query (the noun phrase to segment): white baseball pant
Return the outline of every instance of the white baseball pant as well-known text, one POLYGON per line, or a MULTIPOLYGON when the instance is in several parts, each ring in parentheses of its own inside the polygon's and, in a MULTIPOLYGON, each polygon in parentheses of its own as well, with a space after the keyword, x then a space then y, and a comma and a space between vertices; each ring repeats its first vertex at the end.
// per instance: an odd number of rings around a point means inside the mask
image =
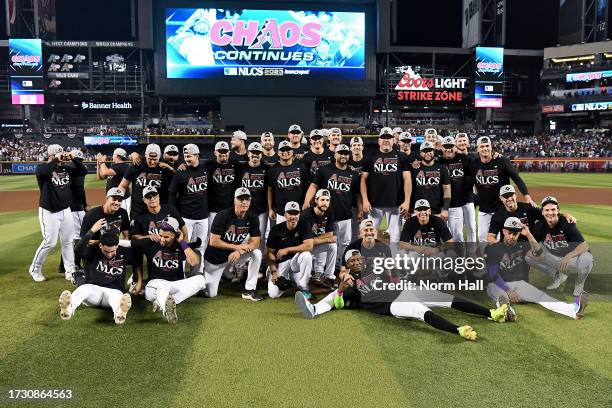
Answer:
POLYGON ((121 208, 125 209, 129 216, 130 213, 131 207, 131 200, 132 200, 131 196, 127 198, 122 200, 121 207, 121 208))
POLYGON ((342 265, 342 261, 341 258, 347 246, 350 244, 352 235, 352 219, 346 219, 348 220, 336 221, 334 224, 334 232, 337 238, 337 256, 336 265, 342 265))
MULTIPOLYGON (((534 259, 529 252, 525 259, 529 265, 544 272, 552 279, 556 276, 562 257, 556 256, 549 252, 545 248, 539 259, 534 259)), ((581 279, 583 283, 593 267, 593 257, 591 253, 587 251, 580 255, 571 259, 569 264, 569 268, 573 269, 577 272, 580 280, 581 279)))
POLYGON ((80 240, 80 233, 82 222, 84 218, 85 214, 85 211, 72 211, 73 223, 74 223, 73 230, 73 240, 77 241, 80 240))
POLYGON ((475 209, 473 203, 468 203, 461 207, 453 207, 449 208, 448 225, 454 241, 457 242, 465 242, 463 234, 463 228, 465 224, 467 235, 467 242, 472 243, 476 243, 476 228, 475 209))
POLYGON ((72 316, 81 304, 88 306, 108 308, 112 308, 115 318, 117 315, 123 294, 120 290, 100 286, 93 284, 83 284, 74 291, 71 296, 71 308, 70 312, 72 316))
POLYGON ((410 319, 416 319, 424 322, 424 316, 426 312, 435 307, 450 308, 453 302, 454 296, 445 293, 432 290, 404 290, 396 300, 391 303, 390 308, 390 312, 395 318, 410 319))
MULTIPOLYGON (((201 240, 201 245, 195 250, 199 251, 201 259, 203 257, 205 248, 206 248, 208 241, 208 219, 204 219, 196 220, 184 218, 185 225, 187 229, 188 234, 187 238, 189 242, 195 242, 199 237, 201 240)), ((202 275, 204 266, 201 261, 200 264, 192 269, 192 275, 194 270, 198 273, 202 275)))
POLYGON ((66 273, 73 273, 75 269, 74 258, 74 253, 72 244, 74 224, 71 212, 69 208, 56 212, 51 212, 43 208, 39 207, 39 222, 41 230, 43 236, 43 240, 36 251, 31 265, 29 269, 30 274, 42 274, 42 267, 49 253, 56 246, 59 235, 61 246, 61 253, 66 273))
MULTIPOLYGON (((506 282, 506 285, 519 295, 521 299, 521 303, 536 303, 549 310, 575 319, 578 308, 575 303, 564 303, 552 297, 522 279, 521 281, 506 282)), ((491 299, 497 302, 497 306, 500 306, 499 297, 508 299, 507 293, 494 283, 489 283, 487 287, 487 293, 491 299)))
POLYGON ((399 252, 399 244, 401 232, 401 218, 398 207, 388 207, 386 208, 372 208, 369 216, 374 220, 375 228, 379 229, 381 223, 383 218, 387 219, 390 244, 390 249, 393 257, 399 252))
POLYGON ((331 279, 335 279, 335 267, 338 250, 338 245, 335 243, 327 243, 323 244, 315 245, 312 251, 312 255, 314 259, 314 268, 315 274, 319 274, 331 279))
POLYGON ((485 213, 478 211, 478 243, 487 243, 487 238, 491 220, 493 213, 485 213))
POLYGON ((215 212, 209 212, 208 219, 208 236, 210 236, 213 223, 217 213, 215 212))
POLYGON ((154 279, 148 282, 145 288, 145 297, 148 301, 157 303, 162 312, 165 313, 165 306, 169 293, 173 295, 176 305, 191 297, 205 287, 204 275, 196 275, 189 278, 183 279, 176 281, 169 281, 162 279, 154 279))
POLYGON ((285 222, 286 220, 284 216, 279 214, 276 214, 276 218, 275 225, 278 224, 285 222))
MULTIPOLYGON (((228 272, 232 264, 226 262, 219 264, 213 264, 205 260, 204 264, 204 274, 208 296, 212 298, 217 296, 220 280, 223 274, 228 272)), ((257 283, 257 277, 261 263, 262 258, 262 254, 260 250, 256 249, 250 253, 246 253, 239 257, 235 264, 248 262, 248 271, 245 286, 245 290, 255 290, 257 283)))
POLYGON ((263 253, 265 249, 265 243, 267 239, 267 235, 269 230, 269 221, 268 214, 269 213, 265 212, 258 215, 260 231, 260 251, 263 253))
MULTIPOLYGON (((279 277, 284 276, 285 278, 293 280, 299 290, 309 291, 308 284, 311 276, 313 260, 310 252, 303 252, 294 255, 292 258, 277 265, 277 273, 279 277)), ((271 273, 268 278, 268 293, 271 298, 279 298, 284 293, 272 282, 271 273)))

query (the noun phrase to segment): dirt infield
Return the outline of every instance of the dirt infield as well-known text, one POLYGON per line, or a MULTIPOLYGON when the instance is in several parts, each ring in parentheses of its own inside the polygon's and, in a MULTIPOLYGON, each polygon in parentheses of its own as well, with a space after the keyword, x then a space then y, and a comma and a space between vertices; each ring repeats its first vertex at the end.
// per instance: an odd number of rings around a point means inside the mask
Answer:
MULTIPOLYGON (((533 187, 529 189, 533 199, 537 202, 547 195, 554 195, 561 203, 572 204, 612 205, 612 189, 577 188, 565 187, 533 187)), ((23 211, 37 209, 39 195, 38 191, 13 191, 0 193, 0 212, 23 211)), ((87 202, 92 206, 99 205, 104 202, 104 189, 91 189, 87 190, 87 202)))

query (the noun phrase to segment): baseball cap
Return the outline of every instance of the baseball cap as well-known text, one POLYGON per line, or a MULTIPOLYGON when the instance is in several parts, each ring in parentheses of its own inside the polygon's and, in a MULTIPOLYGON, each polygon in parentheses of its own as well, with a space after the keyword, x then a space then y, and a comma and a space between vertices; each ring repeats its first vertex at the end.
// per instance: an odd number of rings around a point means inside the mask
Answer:
POLYGON ((335 152, 337 153, 341 151, 345 151, 350 152, 350 148, 346 145, 344 144, 340 144, 336 147, 335 152))
POLYGON ((151 186, 146 186, 143 190, 143 198, 147 196, 148 195, 157 195, 159 194, 156 188, 151 186))
POLYGON ((403 142, 408 142, 412 141, 412 136, 410 132, 401 132, 399 135, 399 140, 403 142))
POLYGON ((432 142, 425 141, 427 142, 423 142, 420 146, 420 151, 427 150, 432 150, 436 147, 435 146, 432 142))
POLYGON ((340 128, 335 127, 330 129, 329 128, 329 133, 332 134, 337 134, 341 135, 342 133, 340 128))
POLYGON ((375 225, 373 220, 368 218, 365 219, 360 222, 359 226, 359 230, 361 230, 370 227, 375 228, 375 225))
POLYGON ((117 187, 113 188, 110 188, 107 192, 106 197, 119 197, 123 198, 124 196, 124 192, 120 189, 117 187))
POLYGON ((288 133, 303 133, 303 132, 300 126, 296 124, 294 124, 289 127, 288 133))
POLYGON ((330 134, 331 133, 329 129, 322 128, 324 129, 320 129, 321 133, 324 137, 328 137, 330 134))
POLYGON ((183 147, 183 154, 186 154, 199 155, 200 153, 198 146, 195 144, 188 144, 183 147))
POLYGON ((396 133, 399 134, 403 132, 403 131, 401 127, 395 127, 395 129, 394 127, 392 131, 394 135, 396 133))
POLYGON ((74 155, 72 156, 80 159, 83 159, 84 157, 83 152, 79 149, 74 149, 70 152, 74 155))
POLYGON ((126 157, 127 159, 127 153, 125 149, 121 148, 115 148, 113 152, 113 156, 115 156, 115 155, 125 159, 126 157))
POLYGON ((428 209, 431 208, 429 203, 428 200, 424 199, 420 199, 416 201, 414 207, 415 209, 426 208, 428 209))
POLYGON ((177 232, 179 229, 179 224, 178 220, 172 217, 167 217, 161 222, 160 229, 167 231, 177 232))
POLYGON ((261 137, 274 137, 272 132, 266 131, 261 134, 261 137))
POLYGON ((460 132, 455 135, 455 140, 456 140, 461 137, 467 137, 467 133, 463 132, 460 132))
POLYGON ((252 142, 254 143, 250 143, 247 150, 250 151, 256 151, 263 152, 263 148, 261 144, 257 142, 252 142))
POLYGON ((215 144, 215 151, 224 150, 229 151, 229 145, 224 141, 220 141, 215 144))
POLYGON ((424 135, 430 135, 428 134, 436 135, 437 137, 438 133, 434 128, 429 128, 425 130, 424 135))
POLYGON ((233 137, 237 138, 237 139, 246 141, 247 140, 247 136, 245 132, 239 130, 233 132, 233 137))
POLYGON ((159 146, 160 145, 154 144, 148 144, 145 151, 145 156, 150 157, 148 156, 153 156, 160 157, 161 155, 161 150, 159 146))
POLYGON ((170 144, 172 145, 167 145, 164 150, 164 154, 175 153, 178 155, 179 151, 178 147, 176 145, 170 144))
POLYGON ((285 204, 285 212, 300 212, 300 207, 298 203, 294 201, 290 201, 285 204))
POLYGON ((237 198, 241 196, 249 196, 250 198, 251 194, 250 192, 247 188, 243 187, 239 187, 241 188, 236 189, 234 194, 234 198, 237 198))
POLYGON ((350 139, 350 144, 351 146, 356 143, 364 144, 363 143, 363 139, 360 137, 354 137, 350 139))
POLYGON ((543 198, 541 202, 541 207, 543 207, 548 204, 555 204, 558 206, 559 204, 557 199, 553 196, 547 196, 543 198))
POLYGON ((482 136, 477 139, 477 144, 476 142, 477 147, 481 145, 482 144, 490 144, 491 142, 490 138, 487 136, 482 136))
POLYGON ((504 228, 513 231, 521 231, 524 227, 520 220, 516 217, 508 217, 505 221, 503 227, 504 228))
POLYGON ((284 140, 279 143, 278 148, 279 150, 287 147, 291 148, 291 143, 285 140, 284 140))
POLYGON ((392 129, 388 127, 384 127, 380 130, 379 134, 379 138, 380 137, 384 135, 388 135, 392 136, 392 129))
POLYGON ((510 193, 515 194, 515 190, 513 186, 511 185, 505 185, 500 188, 499 195, 502 196, 510 193))
POLYGON ((48 154, 54 156, 59 153, 63 153, 64 150, 63 149, 59 144, 53 144, 49 145, 47 150, 48 154))
POLYGON ((319 129, 314 129, 310 132, 309 136, 311 139, 314 138, 323 138, 323 135, 319 129))
POLYGON ((328 189, 320 189, 316 192, 315 196, 315 200, 321 197, 322 196, 326 196, 330 197, 330 193, 328 189))
POLYGON ((441 144, 444 146, 455 146, 455 140, 452 136, 448 136, 443 138, 442 139, 441 144))
POLYGON ((344 256, 345 262, 348 262, 351 258, 356 257, 360 257, 362 256, 359 250, 353 249, 349 249, 351 250, 347 250, 344 256))

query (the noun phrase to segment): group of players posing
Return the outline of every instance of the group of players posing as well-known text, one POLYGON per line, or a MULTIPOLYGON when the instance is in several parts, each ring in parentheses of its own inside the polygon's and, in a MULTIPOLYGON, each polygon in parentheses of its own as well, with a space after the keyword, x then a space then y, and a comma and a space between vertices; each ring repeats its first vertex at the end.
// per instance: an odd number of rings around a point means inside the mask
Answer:
POLYGON ((536 302, 549 309, 574 318, 581 318, 588 299, 583 285, 594 261, 571 215, 560 215, 556 198, 546 196, 538 210, 510 160, 493 152, 489 137, 478 138, 476 154, 470 152, 468 135, 440 138, 434 129, 428 129, 420 146, 413 144, 410 133, 384 127, 379 134, 378 149, 364 158, 362 138, 355 137, 345 146, 339 129, 311 131, 309 137, 310 149, 302 142, 304 135, 298 124, 290 126, 287 138, 275 146, 273 134, 264 132, 260 141, 248 144, 245 132, 234 132, 231 143, 217 142, 212 160, 201 160, 198 145, 184 145, 181 164, 177 147, 169 144, 163 152, 155 143, 147 146, 144 157, 116 148, 110 165, 104 156, 98 156, 98 177, 107 179, 107 198, 103 206, 88 210, 78 229, 79 241, 73 253, 70 240, 75 229, 70 205, 81 195, 75 185, 86 172, 80 160, 57 145, 49 146, 49 161, 39 166, 36 173, 41 192, 39 215, 43 239, 29 271, 35 281, 43 281, 42 264, 60 235, 65 276, 80 285, 74 292, 64 291, 60 297, 60 316, 68 320, 81 303, 112 308, 116 323, 122 324, 131 305, 131 294, 124 293, 127 267, 134 265, 129 292, 144 295, 170 324, 177 322, 176 305, 195 294, 216 297, 221 276, 244 281, 243 299, 262 300, 256 291, 258 278, 267 273, 268 297, 279 298, 291 285, 297 288, 295 300, 303 314, 311 318, 335 308, 360 307, 402 318, 414 318, 474 341, 477 333, 469 326, 456 326, 430 311, 429 307, 450 307, 499 321, 514 320, 516 314, 510 302, 536 302), (489 277, 488 294, 499 304, 491 310, 464 299, 432 291, 399 292, 378 300, 372 291, 375 279, 396 279, 392 270, 381 275, 372 273, 373 260, 406 251, 412 256, 444 256, 444 245, 463 241, 464 225, 468 242, 483 243, 489 277), (566 280, 568 267, 578 270, 574 293, 577 302, 568 304, 555 300, 528 283, 529 265, 548 273, 552 281, 548 288, 556 289, 566 280), (311 304, 309 285, 312 278, 333 290, 317 304, 311 304), (378 230, 384 217, 388 224, 389 246, 378 239, 378 230), (474 190, 479 198, 478 236, 475 229, 474 190), (528 202, 518 203, 511 178, 528 202), (84 276, 75 273, 75 263, 85 260, 84 276), (144 281, 143 256, 147 258, 147 273, 144 281), (191 267, 186 279, 185 262, 191 267))

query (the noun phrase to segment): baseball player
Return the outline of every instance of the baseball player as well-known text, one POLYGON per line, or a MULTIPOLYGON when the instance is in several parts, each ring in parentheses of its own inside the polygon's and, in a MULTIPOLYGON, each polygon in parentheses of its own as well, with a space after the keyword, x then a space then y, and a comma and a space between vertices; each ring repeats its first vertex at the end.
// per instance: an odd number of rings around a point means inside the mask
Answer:
POLYGON ((236 190, 234 197, 234 206, 218 213, 212 226, 210 240, 204 255, 206 288, 208 297, 216 297, 220 280, 224 272, 229 272, 230 266, 237 263, 248 262, 248 273, 242 298, 254 301, 262 301, 262 297, 256 293, 257 278, 263 256, 259 249, 261 236, 257 214, 249 210, 251 202, 251 194, 248 188, 241 187, 236 190))
POLYGON ((247 136, 245 132, 238 130, 239 131, 234 131, 231 140, 231 145, 230 160, 240 163, 241 165, 245 165, 248 161, 247 148, 246 149, 247 136))
POLYGON ((92 229, 93 225, 101 219, 105 219, 105 223, 100 232, 95 231, 91 240, 95 241, 100 239, 100 233, 104 233, 108 230, 112 230, 117 232, 121 232, 125 240, 130 239, 130 221, 126 210, 121 207, 123 199, 123 191, 116 187, 108 189, 105 202, 102 206, 98 206, 93 208, 87 212, 83 220, 80 231, 80 237, 83 237, 88 231, 92 229))
MULTIPOLYGON (((294 124, 289 127, 287 138, 291 148, 293 149, 293 154, 296 160, 301 160, 308 149, 303 143, 302 145, 303 132, 300 126, 296 124, 294 124)), ((280 144, 279 147, 280 150, 280 144)))
POLYGON ((38 165, 36 169, 36 177, 40 192, 39 205, 39 219, 43 240, 35 253, 32 263, 29 268, 29 272, 35 282, 41 282, 46 280, 41 270, 49 253, 55 246, 59 235, 66 279, 71 280, 75 267, 72 243, 74 223, 70 209, 72 197, 70 186, 72 178, 88 173, 86 169, 80 160, 75 160, 72 154, 64 152, 60 145, 52 144, 47 149, 48 159, 46 163, 38 165), (75 167, 66 166, 71 161, 75 167))
POLYGON ((311 145, 310 150, 306 153, 302 159, 310 173, 311 178, 314 177, 318 169, 332 162, 333 153, 324 148, 323 137, 319 129, 315 129, 310 132, 310 143, 311 145))
POLYGON ((431 256, 440 255, 440 245, 453 242, 452 236, 445 222, 439 217, 432 216, 432 210, 429 202, 425 199, 419 199, 415 204, 415 216, 409 218, 404 225, 401 234, 400 249, 412 252, 413 255, 418 254, 423 254, 427 256, 431 256))
POLYGON ((307 299, 312 297, 308 285, 311 277, 313 258, 311 253, 314 246, 312 227, 308 222, 300 219, 300 205, 294 201, 288 201, 285 206, 284 217, 286 221, 277 224, 271 228, 266 245, 265 257, 270 269, 270 274, 268 278, 268 293, 271 298, 279 298, 290 285, 292 280, 307 299))
POLYGON ((406 156, 406 161, 415 167, 414 162, 420 162, 421 158, 419 152, 412 149, 412 136, 410 132, 401 132, 398 137, 399 145, 399 151, 406 156))
POLYGON ((159 232, 160 226, 164 220, 170 217, 176 220, 185 239, 188 235, 188 231, 184 221, 175 207, 168 204, 160 204, 160 195, 155 187, 147 186, 143 191, 143 198, 147 208, 147 212, 132 220, 132 227, 131 236, 136 240, 148 238, 155 242, 159 242, 159 232))
POLYGON ((274 221, 278 224, 284 221, 284 212, 285 204, 290 201, 303 202, 309 183, 309 173, 303 162, 295 159, 294 152, 289 142, 283 141, 279 143, 278 153, 280 162, 268 171, 268 190, 267 201, 270 220, 274 221))
POLYGON ((98 242, 92 245, 88 244, 95 234, 99 234, 101 230, 107 226, 105 218, 100 218, 80 240, 76 247, 76 251, 82 259, 86 260, 85 273, 85 283, 81 285, 72 293, 66 290, 61 293, 59 301, 61 319, 68 320, 72 317, 79 306, 84 303, 89 306, 112 308, 115 323, 119 325, 125 322, 127 313, 131 307, 131 296, 125 292, 125 280, 127 267, 132 264, 131 249, 119 246, 119 239, 116 233, 111 230, 107 230, 100 237, 98 242))
MULTIPOLYGON (((106 191, 119 186, 129 165, 127 152, 121 148, 117 148, 113 151, 112 158, 112 164, 108 167, 106 163, 107 160, 106 156, 99 153, 96 157, 97 163, 97 178, 100 180, 106 179, 106 191)), ((130 190, 126 188, 122 203, 122 207, 130 214, 131 200, 130 190)))
POLYGON ((176 170, 181 163, 179 163, 179 150, 177 146, 173 144, 169 144, 164 148, 162 161, 167 164, 173 169, 176 170))
POLYGON ((206 161, 206 169, 209 176, 208 197, 209 214, 208 221, 208 234, 210 235, 212 224, 217 213, 233 205, 233 195, 237 182, 237 174, 239 170, 239 163, 229 159, 229 147, 226 142, 220 141, 215 144, 215 160, 206 161))
POLYGON ((334 272, 338 248, 336 235, 334 234, 335 220, 333 210, 329 210, 331 196, 330 191, 326 189, 319 189, 316 193, 314 198, 315 205, 302 211, 299 218, 312 226, 313 240, 314 247, 312 253, 314 260, 314 271, 313 280, 321 283, 325 286, 331 288, 335 283, 336 277, 334 272))
POLYGON ((516 321, 516 312, 510 303, 537 303, 547 309, 574 319, 583 319, 585 309, 588 303, 588 294, 583 291, 577 296, 575 303, 565 303, 553 298, 530 284, 528 279, 529 267, 525 261, 526 254, 530 250, 535 254, 541 255, 544 250, 530 232, 528 227, 515 217, 508 217, 503 224, 501 241, 487 246, 485 250, 485 254, 487 269, 491 282, 487 287, 487 293, 499 306, 504 303, 509 305, 508 314, 508 321, 516 321), (523 238, 527 241, 520 241, 519 237, 523 238))
POLYGON ((332 128, 329 130, 328 143, 328 150, 332 152, 333 153, 335 153, 336 147, 341 144, 342 138, 342 133, 340 129, 338 128, 332 128))
POLYGON ((274 135, 270 132, 263 132, 260 139, 261 144, 263 148, 263 156, 262 161, 265 165, 269 167, 273 167, 279 160, 278 156, 274 150, 274 135))
MULTIPOLYGON (((355 172, 361 177, 362 169, 364 160, 363 151, 364 147, 362 137, 354 137, 350 139, 351 157, 348 163, 349 168, 355 172)), ((351 213, 352 211, 351 224, 351 241, 358 239, 359 233, 359 223, 361 220, 357 206, 357 198, 352 203, 351 213)), ((359 200, 361 200, 361 196, 359 193, 359 200)), ((341 256, 342 252, 338 255, 341 256)))
POLYGON ((412 169, 412 201, 415 202, 421 199, 427 200, 431 206, 432 213, 439 216, 444 220, 448 220, 448 211, 451 201, 451 187, 448 169, 446 166, 435 161, 434 145, 430 142, 423 142, 420 147, 421 163, 419 167, 412 169))
POLYGON ((410 169, 398 152, 392 150, 392 134, 390 128, 383 128, 380 132, 378 143, 380 148, 365 160, 360 182, 360 189, 364 213, 368 213, 374 220, 377 229, 382 220, 385 216, 388 224, 391 250, 393 254, 397 253, 399 245, 401 222, 401 216, 406 216, 408 213, 412 188, 410 169), (400 198, 403 191, 404 199, 400 204, 400 198))
POLYGON ((403 131, 401 127, 396 127, 392 129, 393 138, 393 142, 394 150, 401 150, 399 144, 399 137, 400 135, 403 131))
POLYGON ((440 292, 411 290, 401 291, 387 291, 383 294, 374 294, 377 283, 381 281, 381 277, 364 266, 363 255, 357 250, 348 250, 344 257, 346 265, 346 272, 338 289, 332 292, 319 302, 315 304, 310 303, 301 293, 296 293, 294 302, 307 319, 312 319, 333 309, 354 308, 361 308, 377 314, 391 316, 402 319, 416 319, 425 322, 436 329, 458 335, 468 340, 473 341, 477 339, 477 333, 470 325, 458 326, 432 312, 430 308, 437 307, 452 308, 463 312, 477 315, 488 318, 496 322, 504 322, 506 318, 507 304, 495 309, 489 309, 464 299, 440 292))
MULTIPOLYGON (((306 208, 318 189, 325 189, 331 193, 331 206, 334 217, 334 227, 338 245, 338 251, 341 255, 351 241, 352 234, 351 230, 352 208, 352 203, 356 202, 359 214, 361 211, 361 197, 359 193, 359 174, 348 167, 348 160, 350 156, 350 151, 347 145, 341 144, 336 147, 336 151, 334 155, 335 162, 319 169, 307 192, 304 204, 306 208)), ((338 259, 338 265, 341 263, 338 259)))
MULTIPOLYGON (((195 242, 199 240, 202 244, 197 250, 200 255, 204 253, 208 236, 208 218, 209 214, 208 205, 208 173, 205 164, 200 161, 200 152, 198 146, 194 144, 188 144, 183 147, 183 153, 185 164, 185 170, 179 169, 175 174, 171 182, 169 189, 169 205, 173 206, 177 209, 185 223, 186 231, 185 235, 189 242, 195 242)), ((203 274, 203 264, 200 264, 198 268, 197 273, 203 274)))
POLYGON ((568 279, 565 273, 570 267, 578 272, 573 293, 574 296, 580 296, 584 289, 584 284, 588 275, 593 267, 593 256, 589 250, 589 246, 575 224, 570 224, 559 212, 559 203, 555 197, 547 196, 541 201, 541 210, 545 221, 538 222, 531 230, 535 240, 543 244, 543 250, 541 254, 532 256, 528 255, 526 259, 529 265, 545 272, 552 280, 551 284, 546 287, 550 290, 556 289, 568 279))
POLYGON ((154 187, 160 194, 161 202, 167 203, 169 186, 174 173, 167 163, 160 164, 161 150, 157 144, 150 144, 146 146, 145 155, 145 162, 138 165, 133 164, 128 167, 118 188, 126 192, 131 183, 132 187, 132 194, 130 218, 134 219, 142 214, 146 213, 146 205, 143 200, 143 191, 145 187, 154 187))
POLYGON ((493 159, 491 141, 488 136, 483 136, 477 139, 477 147, 479 158, 471 163, 468 180, 474 183, 475 188, 479 196, 480 203, 478 214, 478 242, 483 243, 487 241, 489 226, 493 213, 500 208, 501 203, 498 197, 500 187, 510 184, 510 178, 514 181, 528 203, 535 206, 535 204, 529 195, 527 187, 508 158, 501 156, 493 159))

